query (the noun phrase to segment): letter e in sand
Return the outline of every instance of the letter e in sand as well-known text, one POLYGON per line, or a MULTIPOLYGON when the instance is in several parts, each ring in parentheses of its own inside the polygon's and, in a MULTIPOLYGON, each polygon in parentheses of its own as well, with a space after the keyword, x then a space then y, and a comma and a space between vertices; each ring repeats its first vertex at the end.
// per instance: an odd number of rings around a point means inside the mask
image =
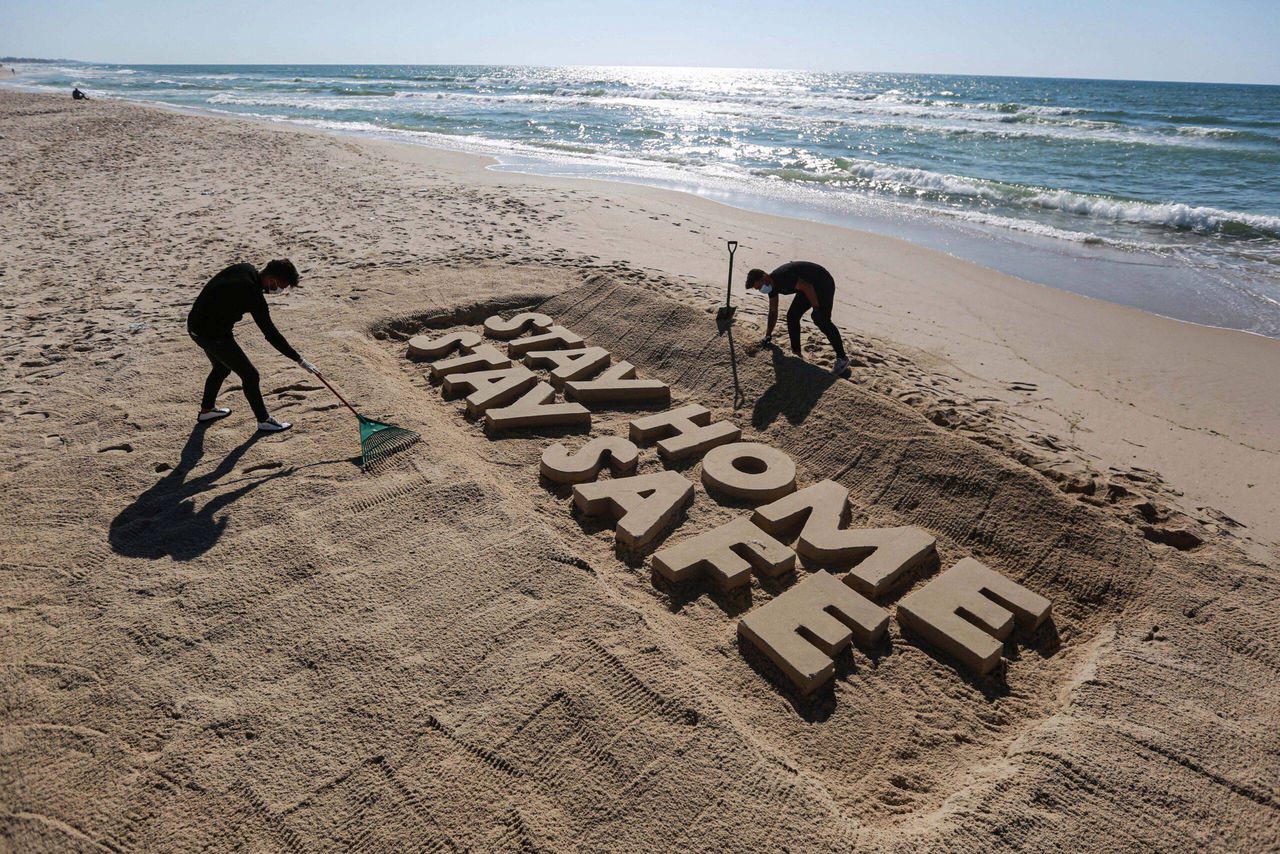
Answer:
POLYGON ((1020 628, 1029 631, 1039 627, 1049 616, 1051 605, 1049 600, 1012 581, 973 558, 966 558, 921 588, 903 598, 897 608, 898 621, 905 627, 957 659, 967 668, 979 674, 989 673, 999 662, 1002 642, 1010 636, 1016 621, 1020 628))
POLYGON ((854 639, 862 646, 875 646, 886 634, 889 614, 824 571, 818 571, 742 619, 738 625, 739 634, 748 639, 777 665, 803 694, 808 694, 831 678, 834 672, 834 657, 854 639))

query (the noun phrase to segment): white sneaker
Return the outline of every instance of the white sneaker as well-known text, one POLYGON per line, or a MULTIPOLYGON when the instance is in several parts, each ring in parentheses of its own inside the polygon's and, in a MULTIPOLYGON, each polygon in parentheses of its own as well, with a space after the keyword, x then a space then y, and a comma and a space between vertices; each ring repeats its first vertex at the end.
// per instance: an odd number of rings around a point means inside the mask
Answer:
POLYGON ((290 429, 292 425, 290 422, 282 422, 273 417, 268 417, 266 421, 259 422, 258 427, 259 432, 281 432, 290 429))
POLYGON ((831 373, 834 375, 841 375, 849 367, 851 363, 849 358, 845 357, 837 360, 833 366, 831 373))
POLYGON ((217 420, 228 416, 231 412, 230 408, 216 407, 206 412, 200 412, 197 417, 197 422, 207 422, 217 420))

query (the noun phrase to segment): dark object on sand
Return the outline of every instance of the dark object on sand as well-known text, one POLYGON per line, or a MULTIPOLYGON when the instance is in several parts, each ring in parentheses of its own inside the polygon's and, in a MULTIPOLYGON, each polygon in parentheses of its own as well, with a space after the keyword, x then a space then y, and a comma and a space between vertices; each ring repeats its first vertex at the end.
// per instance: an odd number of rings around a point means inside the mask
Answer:
POLYGON ((411 446, 420 440, 420 435, 411 430, 371 419, 362 415, 317 371, 315 375, 357 418, 359 423, 362 455, 362 468, 368 471, 391 456, 411 446))
POLYGON ((74 100, 89 100, 87 95, 77 88, 73 88, 72 96, 74 100))
POLYGON ((724 320, 732 317, 735 310, 731 303, 732 281, 732 274, 734 255, 739 242, 730 239, 727 243, 729 254, 728 280, 726 294, 726 303, 717 311, 717 320, 724 320))

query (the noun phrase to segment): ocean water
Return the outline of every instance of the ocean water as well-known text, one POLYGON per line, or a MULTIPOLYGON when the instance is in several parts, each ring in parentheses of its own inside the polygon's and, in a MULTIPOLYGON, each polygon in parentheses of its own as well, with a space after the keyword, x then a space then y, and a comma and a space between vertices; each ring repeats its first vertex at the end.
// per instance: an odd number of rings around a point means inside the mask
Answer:
POLYGON ((474 66, 159 66, 76 64, 20 65, 16 84, 65 93, 75 84, 92 96, 123 98, 258 117, 494 155, 508 169, 643 182, 680 189, 759 210, 845 223, 908 238, 1046 284, 1186 320, 1280 337, 1280 87, 1177 83, 719 69, 474 66))

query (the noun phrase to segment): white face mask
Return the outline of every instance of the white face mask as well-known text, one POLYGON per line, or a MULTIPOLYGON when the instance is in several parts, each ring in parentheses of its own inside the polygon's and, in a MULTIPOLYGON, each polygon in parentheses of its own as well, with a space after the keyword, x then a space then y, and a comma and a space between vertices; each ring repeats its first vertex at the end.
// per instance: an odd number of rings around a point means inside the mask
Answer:
POLYGON ((769 295, 772 291, 772 284, 764 284, 760 287, 760 291, 762 295, 769 295))

